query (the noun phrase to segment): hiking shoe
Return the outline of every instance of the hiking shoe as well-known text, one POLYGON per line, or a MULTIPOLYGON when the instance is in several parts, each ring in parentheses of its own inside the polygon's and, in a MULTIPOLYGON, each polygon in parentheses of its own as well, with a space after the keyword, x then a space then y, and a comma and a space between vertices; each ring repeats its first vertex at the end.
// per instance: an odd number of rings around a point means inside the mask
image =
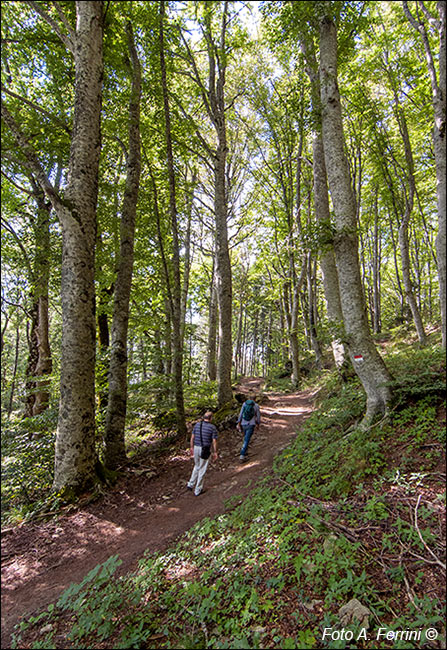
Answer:
POLYGON ((205 490, 202 490, 198 493, 194 493, 194 497, 195 495, 196 497, 201 495, 204 494, 205 490))
POLYGON ((246 458, 244 455, 240 455, 239 458, 240 461, 243 462, 247 459, 246 458))
POLYGON ((186 487, 188 491, 192 491, 194 489, 188 485, 186 487))

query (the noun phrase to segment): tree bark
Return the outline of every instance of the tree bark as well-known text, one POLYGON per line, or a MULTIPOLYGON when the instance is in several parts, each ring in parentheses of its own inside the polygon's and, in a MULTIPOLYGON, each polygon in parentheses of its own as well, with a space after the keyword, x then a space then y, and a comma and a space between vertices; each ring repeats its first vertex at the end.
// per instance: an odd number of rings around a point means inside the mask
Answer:
POLYGON ((391 396, 390 388, 387 384, 391 377, 371 338, 366 315, 366 309, 361 280, 358 253, 358 241, 355 198, 353 193, 348 165, 344 150, 344 141, 341 106, 337 80, 337 41, 336 30, 333 20, 329 17, 323 17, 320 26, 320 53, 321 65, 320 72, 322 115, 322 129, 325 160, 330 190, 336 219, 334 247, 338 273, 340 296, 347 345, 354 368, 365 390, 367 398, 367 409, 362 426, 367 426, 376 415, 387 412, 391 396))
POLYGON ((99 295, 99 303, 97 313, 98 339, 98 347, 99 357, 97 360, 97 379, 98 389, 99 407, 102 414, 106 413, 108 401, 108 382, 107 378, 109 365, 110 339, 110 334, 108 310, 108 304, 114 291, 114 285, 108 288, 101 288, 99 295))
POLYGON ((15 352, 13 370, 11 382, 9 398, 7 412, 8 420, 12 412, 14 397, 17 375, 19 356, 20 332, 20 324, 18 320, 16 323, 16 331, 15 352))
POLYGON ((234 362, 234 370, 233 377, 235 381, 240 372, 241 364, 242 339, 243 317, 243 310, 241 298, 239 296, 239 303, 237 319, 237 330, 235 347, 234 362))
POLYGON ((182 323, 182 305, 180 259, 180 253, 178 229, 178 220, 176 198, 176 185, 172 145, 171 124, 164 45, 164 12, 165 4, 163 0, 160 3, 160 16, 159 29, 161 75, 164 113, 166 150, 168 174, 169 178, 169 209, 171 225, 172 245, 172 262, 173 276, 169 294, 169 300, 172 323, 172 356, 175 391, 176 414, 178 434, 182 437, 186 435, 186 427, 183 388, 183 341, 182 334, 184 327, 182 323))
POLYGON ((401 256, 402 276, 406 299, 414 321, 420 344, 423 346, 426 342, 426 336, 420 312, 418 307, 411 277, 411 271, 410 252, 408 231, 412 212, 414 205, 414 198, 416 190, 416 185, 413 155, 405 115, 399 104, 399 97, 392 81, 396 111, 396 115, 404 146, 405 155, 407 166, 407 175, 404 176, 402 189, 405 203, 404 213, 401 217, 398 233, 398 239, 401 256))
POLYGON ((186 208, 187 222, 185 235, 183 239, 183 243, 184 253, 183 257, 184 261, 184 267, 181 297, 181 341, 184 342, 185 334, 185 329, 187 314, 187 303, 190 278, 190 273, 192 261, 191 238, 192 212, 194 200, 194 193, 197 181, 197 172, 194 170, 191 181, 191 187, 186 208))
POLYGON ((290 315, 287 319, 290 324, 289 329, 289 338, 290 352, 292 367, 291 381, 293 386, 297 388, 299 387, 301 378, 300 363, 300 352, 298 332, 299 306, 299 295, 301 283, 296 283, 294 287, 291 305, 290 315))
POLYGON ((308 298, 308 316, 311 345, 315 355, 315 360, 317 368, 322 368, 322 354, 317 331, 316 324, 317 320, 315 312, 315 298, 314 285, 313 260, 310 252, 307 253, 306 266, 307 294, 308 298))
POLYGON ((304 54, 306 63, 306 69, 311 85, 314 124, 316 133, 313 139, 313 178, 314 206, 316 219, 324 234, 320 255, 320 263, 323 279, 323 285, 327 314, 332 340, 331 344, 334 361, 337 368, 343 375, 349 365, 348 356, 340 336, 343 320, 339 290, 338 275, 333 247, 326 169, 322 136, 320 86, 317 62, 313 45, 303 35, 302 40, 302 50, 304 54))
POLYGON ((322 138, 320 133, 313 141, 314 202, 316 218, 326 235, 320 254, 320 261, 327 314, 332 339, 331 344, 334 361, 338 371, 344 374, 349 363, 348 356, 341 338, 341 332, 343 324, 343 318, 340 299, 340 293, 338 279, 338 274, 333 246, 329 205, 326 167, 324 159, 324 151, 322 138))
POLYGON ((30 417, 42 413, 48 406, 50 397, 48 376, 52 370, 52 361, 49 337, 48 289, 50 274, 50 231, 49 226, 51 205, 46 203, 44 193, 31 178, 33 189, 33 195, 37 205, 36 219, 34 227, 36 246, 33 268, 32 288, 32 306, 31 311, 32 317, 29 348, 29 356, 27 370, 27 392, 25 408, 25 416, 30 417))
POLYGON ((127 168, 125 187, 121 214, 119 262, 115 285, 113 315, 112 321, 109 375, 109 387, 104 436, 104 458, 106 466, 113 469, 126 460, 125 437, 125 424, 127 405, 127 368, 128 364, 127 341, 129 314, 129 305, 133 271, 135 226, 141 168, 140 113, 141 81, 141 68, 135 45, 131 24, 129 22, 126 27, 128 46, 132 68, 132 80, 129 107, 129 114, 127 168))
POLYGON ((207 33, 209 64, 209 97, 217 139, 217 145, 214 161, 214 184, 215 188, 214 209, 216 232, 216 268, 217 290, 219 313, 219 352, 217 368, 218 392, 218 405, 222 406, 232 400, 231 374, 232 364, 232 277, 228 241, 228 229, 227 225, 228 211, 228 196, 226 184, 226 165, 228 149, 227 142, 225 109, 226 43, 226 37, 228 2, 224 2, 219 48, 220 54, 216 56, 216 46, 212 37, 210 23, 207 27, 207 33))
POLYGON ((215 381, 217 377, 216 352, 217 338, 217 331, 218 309, 215 283, 215 279, 214 262, 210 284, 209 294, 210 292, 208 319, 208 333, 207 356, 207 376, 210 381, 215 381))
POLYGON ((376 334, 380 333, 381 329, 381 304, 380 281, 381 276, 380 271, 380 250, 379 227, 378 194, 378 189, 376 187, 374 203, 374 222, 373 245, 373 312, 372 316, 373 328, 373 332, 376 334))
POLYGON ((60 405, 56 442, 54 488, 58 491, 67 487, 79 492, 95 481, 95 466, 97 458, 95 443, 95 290, 94 285, 97 193, 100 149, 100 124, 103 66, 103 3, 97 0, 89 2, 76 2, 77 21, 74 52, 75 68, 75 106, 67 188, 65 195, 65 207, 57 209, 62 225, 63 248, 62 257, 62 284, 61 289, 63 321, 62 326, 60 405))
POLYGON ((222 122, 218 133, 219 142, 216 155, 215 168, 215 200, 214 204, 216 225, 216 270, 218 306, 219 336, 219 354, 217 368, 218 390, 218 402, 221 407, 232 399, 231 377, 232 357, 232 283, 231 266, 228 245, 226 177, 226 155, 227 151, 225 127, 225 119, 222 112, 222 122))
POLYGON ((55 209, 62 227, 62 262, 61 285, 62 325, 60 402, 55 454, 54 490, 80 492, 96 481, 95 408, 95 288, 94 284, 97 192, 100 149, 100 125, 103 65, 103 3, 99 0, 76 2, 76 29, 63 34, 48 14, 36 4, 32 5, 52 27, 73 55, 75 71, 74 112, 67 185, 64 198, 61 198, 45 173, 29 141, 6 107, 2 103, 2 115, 24 156, 24 163, 33 174, 55 209))

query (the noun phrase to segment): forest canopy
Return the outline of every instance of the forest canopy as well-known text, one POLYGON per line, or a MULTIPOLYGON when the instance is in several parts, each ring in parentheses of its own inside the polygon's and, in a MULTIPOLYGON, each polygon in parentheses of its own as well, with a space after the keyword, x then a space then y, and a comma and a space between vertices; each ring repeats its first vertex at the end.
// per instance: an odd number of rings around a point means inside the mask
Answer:
POLYGON ((54 457, 53 490, 82 490, 127 460, 126 426, 137 417, 164 415, 178 435, 185 435, 187 419, 206 407, 222 408, 233 400, 232 384, 242 375, 287 378, 297 388, 309 372, 336 367, 344 381, 357 374, 367 398, 363 427, 386 415, 393 400, 392 376, 380 354, 380 343, 399 333, 414 336, 422 348, 434 332, 445 349, 445 2, 200 2, 100 2, 13 1, 2 3, 2 420, 11 439, 19 432, 38 449, 44 436, 54 457))

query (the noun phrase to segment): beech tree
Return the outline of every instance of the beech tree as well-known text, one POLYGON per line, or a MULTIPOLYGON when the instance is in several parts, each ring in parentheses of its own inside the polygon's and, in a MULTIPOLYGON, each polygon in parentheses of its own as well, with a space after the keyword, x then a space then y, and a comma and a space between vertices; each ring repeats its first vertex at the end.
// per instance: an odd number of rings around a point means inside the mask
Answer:
POLYGON ((335 234, 334 247, 337 264, 341 303, 346 341, 353 366, 361 381, 367 396, 367 409, 363 423, 366 427, 377 414, 387 412, 391 396, 389 385, 391 377, 372 340, 366 316, 366 307, 362 287, 358 255, 358 241, 355 198, 353 193, 350 175, 344 148, 344 138, 340 97, 337 82, 337 41, 336 26, 330 13, 325 13, 321 19, 320 32, 320 72, 323 144, 330 191, 334 207, 335 217, 335 234))
POLYGON ((22 267, 30 287, 28 304, 24 308, 30 319, 28 339, 28 355, 26 371, 26 388, 24 416, 29 417, 40 414, 48 407, 50 398, 49 385, 49 376, 52 370, 52 360, 49 336, 49 311, 48 307, 51 258, 50 235, 51 205, 40 187, 35 181, 33 175, 25 169, 23 175, 23 180, 29 182, 30 190, 18 184, 4 173, 8 183, 28 198, 23 209, 16 208, 30 224, 32 235, 32 247, 26 245, 14 228, 13 224, 9 223, 6 218, 2 218, 2 227, 14 240, 20 252, 22 267))
POLYGON ((446 91, 446 1, 436 1, 437 16, 431 14, 424 1, 416 1, 416 17, 410 9, 408 3, 404 0, 403 5, 405 13, 410 23, 419 34, 423 44, 431 86, 434 117, 433 132, 433 141, 435 158, 437 183, 436 188, 438 215, 438 231, 436 243, 442 326, 442 337, 444 348, 447 343, 446 324, 447 312, 446 251, 446 215, 447 211, 446 192, 446 91), (437 70, 428 32, 432 27, 436 30, 439 41, 439 47, 438 70, 437 70))
POLYGON ((62 227, 63 246, 61 295, 63 319, 61 349, 60 403, 55 455, 54 490, 69 488, 80 491, 95 480, 97 458, 95 444, 95 300, 94 278, 95 266, 96 209, 100 147, 100 121, 103 66, 102 42, 103 34, 103 3, 97 0, 90 2, 76 2, 76 27, 72 28, 67 17, 58 11, 58 19, 53 17, 37 2, 28 3, 51 27, 74 58, 75 72, 74 111, 67 185, 63 197, 58 193, 45 172, 26 134, 3 102, 2 116, 6 125, 11 131, 24 157, 24 164, 34 176, 56 211, 62 227))
POLYGON ((222 405, 232 398, 231 379, 248 372, 289 376, 295 386, 309 369, 336 367, 342 371, 351 360, 368 395, 365 422, 388 408, 390 377, 373 343, 380 335, 394 337, 395 328, 431 341, 445 325, 445 256, 445 184, 442 177, 445 113, 445 3, 283 2, 263 3, 264 27, 257 37, 247 16, 252 3, 210 2, 160 3, 8 2, 2 9, 2 164, 4 261, 7 279, 2 288, 2 402, 10 422, 49 406, 48 416, 34 418, 35 423, 58 416, 55 488, 80 490, 94 482, 98 457, 112 468, 126 462, 126 422, 161 408, 180 436, 184 435, 190 397, 196 388, 222 405), (135 48, 126 42, 125 20, 131 17, 135 48), (103 21, 105 21, 105 65, 102 61, 103 21))
POLYGON ((110 362, 109 373, 109 389, 105 427, 105 462, 108 467, 114 468, 126 458, 124 434, 127 405, 127 358, 129 306, 133 269, 135 224, 139 191, 141 167, 140 126, 141 67, 135 44, 132 26, 129 20, 125 27, 132 70, 131 74, 132 80, 129 107, 128 145, 126 153, 126 182, 121 213, 120 242, 120 249, 114 295, 110 362))
MULTIPOLYGON (((165 2, 161 0, 160 5, 159 25, 161 84, 162 88, 166 154, 169 182, 169 211, 172 241, 172 282, 167 275, 169 305, 172 324, 172 346, 173 368, 178 433, 182 436, 186 434, 183 388, 183 348, 184 312, 182 308, 182 293, 180 261, 179 227, 178 223, 177 202, 171 123, 171 115, 165 55, 164 23, 165 17, 165 2)), ((188 272, 186 268, 184 278, 188 278, 188 272)))
POLYGON ((209 140, 197 129, 197 136, 211 162, 214 179, 214 207, 216 257, 215 262, 216 286, 218 305, 219 339, 217 367, 218 395, 219 404, 223 405, 232 399, 231 379, 232 359, 232 286, 231 267, 228 240, 228 207, 227 162, 228 147, 227 138, 226 113, 228 109, 225 93, 226 75, 231 48, 227 41, 228 26, 231 18, 229 11, 230 2, 222 2, 220 8, 210 3, 202 7, 203 15, 200 20, 201 30, 207 54, 207 81, 204 80, 191 47, 184 37, 183 41, 186 49, 186 59, 192 69, 187 72, 197 87, 202 100, 203 106, 215 132, 215 142, 209 140))
POLYGON ((302 85, 302 75, 299 69, 294 71, 291 64, 290 72, 286 79, 269 83, 258 77, 252 80, 252 102, 260 123, 257 134, 254 125, 247 125, 252 137, 257 142, 258 154, 263 161, 252 171, 259 185, 259 193, 266 205, 265 209, 273 234, 275 254, 268 259, 274 273, 280 278, 281 286, 280 302, 283 320, 287 330, 288 346, 292 370, 292 382, 297 387, 300 382, 300 319, 304 317, 300 302, 300 295, 305 282, 307 270, 307 247, 303 238, 302 211, 305 146, 304 121, 304 106, 307 94, 302 85))
POLYGON ((338 273, 334 255, 326 169, 322 134, 319 71, 312 37, 301 32, 301 46, 306 64, 306 71, 309 77, 311 88, 314 133, 312 146, 313 150, 313 183, 315 214, 317 221, 321 228, 322 244, 320 259, 327 310, 332 332, 332 350, 336 366, 341 372, 345 371, 348 362, 345 347, 340 336, 343 321, 338 280, 338 273))
POLYGON ((31 324, 29 351, 29 357, 27 371, 28 376, 25 415, 32 416, 42 413, 48 406, 50 398, 48 377, 52 370, 52 360, 49 335, 49 287, 51 254, 50 249, 50 219, 51 205, 46 199, 44 193, 31 175, 30 182, 36 207, 36 215, 34 221, 36 248, 32 273, 31 324))

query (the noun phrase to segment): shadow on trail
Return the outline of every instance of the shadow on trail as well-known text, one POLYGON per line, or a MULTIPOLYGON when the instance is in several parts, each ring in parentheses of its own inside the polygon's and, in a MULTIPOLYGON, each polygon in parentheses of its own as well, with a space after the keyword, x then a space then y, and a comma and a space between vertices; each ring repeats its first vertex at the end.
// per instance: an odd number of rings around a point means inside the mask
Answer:
MULTIPOLYGON (((171 456, 157 461, 158 465, 151 465, 149 475, 130 473, 97 502, 44 523, 33 522, 11 529, 2 536, 2 648, 11 647, 10 635, 20 618, 45 607, 52 602, 73 582, 80 582, 91 569, 117 553, 121 559, 120 574, 135 569, 144 551, 164 550, 202 518, 215 516, 226 512, 228 498, 238 496, 244 498, 253 488, 255 482, 271 471, 273 459, 296 435, 297 430, 312 411, 312 394, 308 391, 291 395, 267 394, 261 408, 262 423, 259 432, 252 438, 248 461, 241 465, 238 458, 243 436, 235 431, 224 431, 219 436, 219 460, 210 466, 205 476, 205 493, 196 498, 185 488, 192 469, 187 449, 178 450, 171 456)), ((250 390, 259 391, 262 383, 258 378, 247 378, 241 387, 246 393, 250 390)))

